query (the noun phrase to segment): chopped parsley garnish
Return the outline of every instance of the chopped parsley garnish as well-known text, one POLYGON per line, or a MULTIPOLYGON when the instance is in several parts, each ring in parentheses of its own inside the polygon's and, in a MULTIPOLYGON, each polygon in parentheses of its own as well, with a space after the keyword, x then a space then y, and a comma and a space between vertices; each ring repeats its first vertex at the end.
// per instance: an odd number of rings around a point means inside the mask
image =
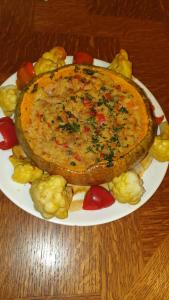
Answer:
POLYGON ((105 97, 102 97, 101 99, 100 97, 97 103, 99 107, 100 106, 104 104, 106 104, 107 101, 106 101, 105 97))
POLYGON ((104 92, 108 90, 107 89, 105 86, 102 86, 100 89, 100 91, 104 92))
POLYGON ((74 117, 74 115, 69 111, 65 111, 65 112, 69 118, 74 117))
POLYGON ((62 116, 57 116, 57 120, 63 122, 63 121, 61 117, 62 116))
POLYGON ((93 98, 93 96, 91 94, 87 93, 85 95, 87 99, 92 100, 93 98))
POLYGON ((94 148, 93 150, 92 146, 88 146, 86 149, 86 153, 91 152, 95 153, 94 148))
POLYGON ((105 166, 109 167, 112 167, 113 166, 113 162, 114 152, 111 148, 109 153, 104 155, 104 159, 107 160, 107 165, 105 166))
POLYGON ((70 165, 75 166, 76 164, 76 162, 72 161, 71 160, 70 165))
POLYGON ((122 126, 113 127, 113 130, 116 132, 118 132, 124 128, 124 125, 120 125, 122 126))
POLYGON ((119 141, 119 139, 117 135, 116 134, 114 135, 109 139, 113 142, 117 142, 115 143, 120 144, 119 141))
POLYGON ((123 106, 122 106, 119 111, 122 113, 128 113, 128 110, 123 106))
POLYGON ((92 137, 92 143, 97 144, 99 140, 99 137, 94 135, 92 137))
POLYGON ((83 72, 88 75, 92 75, 96 72, 95 71, 90 69, 85 68, 84 67, 83 72))
POLYGON ((74 122, 72 123, 61 124, 57 127, 62 129, 69 132, 70 133, 79 132, 80 130, 80 125, 77 123, 74 122))
POLYGON ((90 117, 86 119, 86 122, 92 126, 94 128, 98 127, 97 126, 96 121, 94 117, 90 117))
POLYGON ((70 100, 71 100, 75 101, 76 99, 76 97, 72 95, 71 97, 70 95, 70 100))

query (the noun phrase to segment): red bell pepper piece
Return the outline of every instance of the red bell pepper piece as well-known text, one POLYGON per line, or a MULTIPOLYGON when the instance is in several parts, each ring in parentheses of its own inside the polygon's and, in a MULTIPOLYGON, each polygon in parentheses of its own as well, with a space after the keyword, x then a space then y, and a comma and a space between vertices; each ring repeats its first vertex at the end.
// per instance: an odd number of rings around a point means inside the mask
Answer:
POLYGON ((7 117, 2 117, 4 118, 0 118, 0 132, 4 140, 2 141, 0 141, 0 149, 5 150, 7 150, 18 144, 17 136, 16 135, 15 126, 11 118, 7 117))
POLYGON ((105 115, 102 113, 97 113, 96 116, 96 118, 99 124, 101 124, 105 123, 106 119, 105 115))
POLYGON ((115 201, 115 200, 111 193, 104 188, 100 186, 92 186, 88 191, 85 196, 83 203, 83 209, 88 210, 95 210, 104 208, 112 205, 115 201))
POLYGON ((155 116, 155 121, 157 125, 160 125, 164 118, 164 115, 162 115, 158 117, 155 116))
POLYGON ((76 64, 92 64, 93 62, 93 58, 89 53, 83 52, 76 52, 74 55, 73 59, 73 63, 76 64))
POLYGON ((17 78, 16 82, 18 89, 22 90, 26 84, 28 84, 30 81, 35 75, 35 73, 33 65, 31 62, 24 62, 21 66, 17 72, 17 78))

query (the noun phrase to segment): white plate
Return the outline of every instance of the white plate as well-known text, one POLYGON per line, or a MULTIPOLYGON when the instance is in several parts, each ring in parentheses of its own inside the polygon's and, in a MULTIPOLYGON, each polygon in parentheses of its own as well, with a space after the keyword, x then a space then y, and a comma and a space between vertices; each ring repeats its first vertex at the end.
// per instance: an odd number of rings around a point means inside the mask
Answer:
MULTIPOLYGON (((123 204, 116 202, 110 207, 103 209, 99 210, 91 211, 80 210, 75 212, 70 212, 67 219, 62 220, 55 218, 50 219, 49 221, 54 223, 75 226, 86 226, 102 224, 116 220, 121 218, 133 212, 147 202, 150 198, 155 192, 161 183, 164 177, 168 167, 168 163, 160 163, 154 160, 151 165, 145 173, 143 177, 144 185, 146 191, 143 196, 140 202, 136 205, 123 204)), ((8 159, 9 155, 11 154, 11 150, 5 151, 0 150, 0 164, 1 168, 0 177, 0 187, 4 194, 14 203, 22 209, 27 212, 39 218, 43 219, 39 212, 34 209, 33 203, 29 194, 29 190, 30 186, 29 184, 24 185, 18 184, 11 180, 11 176, 13 172, 13 168, 11 164, 8 159)), ((155 107, 155 112, 157 116, 164 114, 160 106, 155 98, 149 90, 137 79, 133 77, 133 79, 146 93, 149 98, 152 102, 155 107)), ((3 84, 3 86, 10 84, 15 84, 16 74, 14 74, 6 80, 3 84)), ((94 61, 95 65, 106 67, 110 64, 109 63, 96 59, 94 61)), ((70 64, 72 61, 72 57, 68 56, 65 63, 70 64)), ((3 115, 2 111, 0 111, 0 117, 4 116, 3 115)))

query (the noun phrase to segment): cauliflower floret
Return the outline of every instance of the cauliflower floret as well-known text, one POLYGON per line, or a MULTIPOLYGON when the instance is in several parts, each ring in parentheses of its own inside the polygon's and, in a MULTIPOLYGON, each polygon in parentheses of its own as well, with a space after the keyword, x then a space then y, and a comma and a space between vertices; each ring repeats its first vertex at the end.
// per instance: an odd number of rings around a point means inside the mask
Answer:
POLYGON ((25 161, 21 163, 20 164, 19 160, 15 159, 15 162, 13 162, 14 166, 14 172, 12 176, 12 179, 17 182, 20 183, 24 184, 33 182, 34 181, 37 179, 41 178, 43 174, 43 171, 37 167, 32 165, 29 163, 25 163, 25 161))
POLYGON ((63 47, 54 47, 49 51, 44 53, 40 59, 37 62, 34 67, 36 75, 49 71, 51 71, 64 65, 65 63, 66 53, 63 47))
POLYGON ((127 171, 129 172, 123 173, 118 177, 115 177, 109 185, 110 189, 117 200, 118 201, 122 203, 136 204, 140 201, 142 196, 144 192, 143 182, 137 174, 132 171, 127 171))
POLYGON ((48 59, 42 58, 40 58, 35 65, 34 68, 36 75, 38 75, 45 72, 51 71, 55 69, 56 69, 57 65, 56 63, 48 59))
POLYGON ((67 54, 64 48, 62 47, 55 47, 53 48, 49 51, 44 53, 42 56, 43 58, 48 59, 52 61, 53 61, 58 64, 58 63, 62 63, 61 64, 60 66, 64 65, 64 61, 66 57, 67 54))
POLYGON ((71 187, 66 187, 66 181, 62 176, 58 175, 51 175, 53 176, 46 175, 40 179, 33 182, 31 187, 30 189, 30 193, 36 209, 41 213, 44 218, 53 218, 51 217, 66 218, 68 215, 68 211, 72 197, 71 187))
POLYGON ((131 78, 132 76, 132 63, 129 61, 127 52, 123 49, 121 49, 119 54, 116 55, 109 67, 109 69, 114 70, 119 73, 127 77, 127 78, 131 78))
POLYGON ((161 162, 169 161, 169 124, 166 122, 162 122, 160 126, 160 135, 155 137, 154 142, 150 150, 151 155, 157 160, 161 162))
POLYGON ((15 109, 17 101, 17 95, 18 91, 16 86, 14 85, 8 85, 4 87, 1 87, 0 90, 0 107, 1 107, 3 111, 6 116, 11 116, 13 113, 15 109))

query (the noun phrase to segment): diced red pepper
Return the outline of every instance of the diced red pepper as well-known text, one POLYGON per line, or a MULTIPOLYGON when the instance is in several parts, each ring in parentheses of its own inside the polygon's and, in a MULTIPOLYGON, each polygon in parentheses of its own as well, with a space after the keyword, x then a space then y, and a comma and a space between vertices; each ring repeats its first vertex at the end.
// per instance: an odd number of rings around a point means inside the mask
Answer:
POLYGON ((111 193, 104 188, 100 186, 92 186, 88 191, 85 196, 83 203, 83 209, 88 210, 95 210, 104 208, 112 205, 115 201, 115 200, 111 193))
POLYGON ((101 124, 105 123, 106 119, 105 115, 102 113, 97 113, 96 116, 97 121, 101 124))
POLYGON ((28 84, 32 79, 35 75, 35 73, 33 65, 31 62, 27 62, 23 63, 17 72, 17 78, 16 82, 18 89, 22 90, 26 84, 28 84))
POLYGON ((74 54, 73 61, 74 64, 92 64, 93 62, 93 58, 89 53, 83 52, 78 52, 74 54))
POLYGON ((0 141, 0 149, 5 150, 11 149, 14 146, 18 144, 18 142, 16 134, 15 126, 11 118, 7 117, 2 117, 4 118, 0 118, 0 132, 4 140, 2 141, 0 141))
POLYGON ((89 127, 85 125, 83 131, 85 132, 89 132, 90 130, 90 128, 89 127))
POLYGON ((77 161, 81 161, 81 158, 79 154, 77 152, 74 156, 74 157, 77 161))
POLYGON ((112 100, 112 96, 111 93, 106 93, 103 95, 107 98, 105 99, 112 100))
POLYGON ((83 99, 83 105, 86 107, 92 107, 93 105, 91 101, 91 100, 88 99, 88 98, 84 98, 86 99, 83 99))

